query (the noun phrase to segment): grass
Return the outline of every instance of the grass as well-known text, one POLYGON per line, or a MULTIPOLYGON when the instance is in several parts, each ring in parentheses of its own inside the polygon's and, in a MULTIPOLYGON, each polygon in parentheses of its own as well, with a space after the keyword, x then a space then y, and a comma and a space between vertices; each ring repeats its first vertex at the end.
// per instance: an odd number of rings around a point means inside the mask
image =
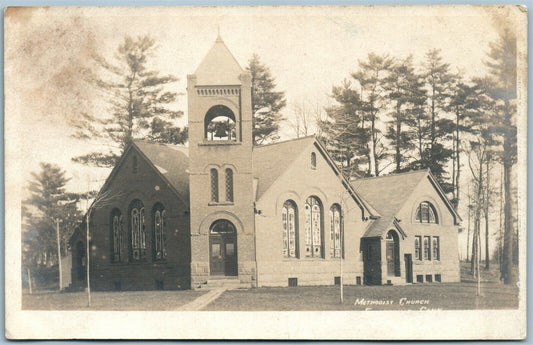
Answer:
POLYGON ((261 311, 301 311, 324 310, 365 310, 369 307, 373 310, 419 310, 423 308, 430 310, 510 309, 518 309, 518 288, 497 283, 483 283, 481 291, 483 296, 476 296, 477 285, 470 283, 435 283, 431 284, 402 286, 344 286, 344 303, 340 304, 340 287, 336 286, 278 288, 261 288, 249 290, 241 290, 227 291, 216 300, 207 306, 206 310, 261 311), (400 304, 407 301, 423 301, 424 304, 400 304))
MULTIPOLYGON (((469 274, 469 264, 461 263, 461 283, 436 283, 401 286, 344 286, 344 302, 340 304, 340 286, 264 288, 226 291, 217 299, 206 307, 206 310, 221 311, 301 311, 324 310, 365 310, 369 307, 373 310, 418 310, 422 308, 446 310, 497 309, 518 309, 518 288, 500 283, 498 270, 495 264, 489 271, 481 270, 481 296, 476 296, 477 288, 476 279, 469 274), (420 301, 425 304, 401 304, 401 302, 420 301)), ((60 293, 40 290, 32 295, 22 293, 22 309, 31 310, 131 310, 147 311, 154 310, 160 311, 175 310, 205 293, 205 291, 178 291, 92 292, 92 306, 87 308, 87 294, 82 292, 60 293)))
POLYGON ((111 292, 91 292, 91 307, 87 307, 87 294, 83 292, 67 292, 63 293, 51 292, 39 292, 31 295, 27 294, 22 294, 22 310, 84 310, 129 311, 133 310, 148 311, 154 310, 161 311, 174 310, 192 301, 206 292, 204 291, 182 290, 176 291, 153 291, 111 292))

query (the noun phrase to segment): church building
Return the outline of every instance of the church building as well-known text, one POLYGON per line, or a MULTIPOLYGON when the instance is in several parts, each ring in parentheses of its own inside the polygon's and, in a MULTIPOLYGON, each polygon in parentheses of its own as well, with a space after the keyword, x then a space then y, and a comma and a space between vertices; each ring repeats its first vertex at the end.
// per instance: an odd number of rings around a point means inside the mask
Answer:
MULTIPOLYGON (((220 286, 243 288, 270 286, 324 285, 340 284, 363 285, 459 282, 458 235, 460 219, 430 171, 426 170, 349 181, 342 175, 323 144, 313 136, 258 146, 253 145, 252 130, 251 75, 242 68, 219 36, 193 75, 187 76, 189 147, 134 140, 127 148, 100 191, 106 197, 104 202, 95 202, 90 216, 90 288, 97 290, 199 289, 220 286)), ((86 287, 86 224, 75 231, 71 239, 72 267, 72 288, 86 287)))

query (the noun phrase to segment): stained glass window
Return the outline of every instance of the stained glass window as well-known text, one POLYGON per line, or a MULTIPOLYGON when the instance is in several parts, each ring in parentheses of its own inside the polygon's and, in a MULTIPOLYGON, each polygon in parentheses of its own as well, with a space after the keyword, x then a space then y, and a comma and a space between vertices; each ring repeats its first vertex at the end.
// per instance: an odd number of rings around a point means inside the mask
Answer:
POLYGON ((232 202, 234 201, 233 186, 233 170, 229 168, 225 170, 225 187, 226 197, 226 201, 232 202))
POLYGON ((306 251, 305 255, 309 257, 323 257, 322 242, 322 207, 320 202, 317 197, 310 196, 312 197, 307 198, 305 206, 305 217, 306 247, 306 251))
POLYGON ((420 203, 417 209, 415 221, 422 223, 438 223, 438 219, 436 211, 434 207, 430 202, 425 201, 420 203))
POLYGON ((123 251, 124 249, 123 236, 124 238, 123 231, 123 221, 121 213, 117 208, 112 211, 111 218, 112 244, 112 261, 117 263, 124 261, 124 255, 123 251))
POLYGON ((424 260, 429 260, 431 259, 430 244, 430 237, 428 236, 424 236, 424 260))
POLYGON ((145 216, 145 212, 143 204, 140 200, 136 200, 132 202, 130 207, 131 245, 131 257, 132 261, 138 261, 146 259, 146 239, 145 216))
POLYGON ((341 209, 339 205, 335 203, 330 209, 330 230, 331 246, 331 250, 330 254, 332 258, 337 258, 341 257, 342 253, 341 243, 342 241, 342 228, 341 209))
POLYGON ((216 169, 212 169, 210 170, 211 186, 211 201, 213 202, 217 202, 219 201, 218 192, 218 172, 216 169))
POLYGON ((286 201, 283 206, 282 212, 283 240, 283 246, 282 253, 284 257, 291 257, 296 258, 298 245, 297 240, 297 212, 296 205, 291 201, 286 201))
POLYGON ((421 236, 416 236, 415 239, 415 259, 420 260, 422 260, 421 249, 421 236))
POLYGON ((435 236, 432 238, 433 242, 432 248, 433 252, 433 259, 436 260, 440 260, 440 241, 438 236, 435 236))
POLYGON ((153 217, 154 228, 153 231, 153 237, 154 241, 153 246, 154 256, 154 260, 162 260, 166 259, 167 254, 165 244, 165 238, 166 216, 166 212, 163 205, 158 203, 154 208, 153 217))

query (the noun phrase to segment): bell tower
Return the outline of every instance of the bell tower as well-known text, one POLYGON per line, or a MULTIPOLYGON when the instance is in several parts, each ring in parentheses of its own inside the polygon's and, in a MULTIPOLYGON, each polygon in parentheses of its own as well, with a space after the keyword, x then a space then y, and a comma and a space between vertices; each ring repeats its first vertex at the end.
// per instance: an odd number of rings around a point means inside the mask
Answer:
POLYGON ((227 280, 239 280, 241 284, 255 286, 254 208, 253 191, 252 156, 253 145, 252 133, 251 75, 242 69, 219 35, 217 39, 195 72, 187 78, 189 136, 189 144, 191 263, 191 285, 194 289, 211 280, 223 277, 227 280))

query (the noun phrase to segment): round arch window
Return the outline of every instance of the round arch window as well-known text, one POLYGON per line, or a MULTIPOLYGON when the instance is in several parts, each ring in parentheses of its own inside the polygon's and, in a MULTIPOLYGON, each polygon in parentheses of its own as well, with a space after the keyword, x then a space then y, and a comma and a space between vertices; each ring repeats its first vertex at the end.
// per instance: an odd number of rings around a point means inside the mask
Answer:
POLYGON ((229 221, 224 219, 220 219, 212 223, 211 227, 210 228, 210 232, 213 234, 221 234, 236 233, 236 230, 234 224, 229 221))

